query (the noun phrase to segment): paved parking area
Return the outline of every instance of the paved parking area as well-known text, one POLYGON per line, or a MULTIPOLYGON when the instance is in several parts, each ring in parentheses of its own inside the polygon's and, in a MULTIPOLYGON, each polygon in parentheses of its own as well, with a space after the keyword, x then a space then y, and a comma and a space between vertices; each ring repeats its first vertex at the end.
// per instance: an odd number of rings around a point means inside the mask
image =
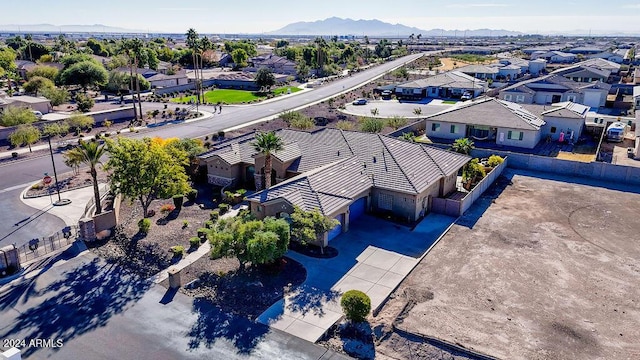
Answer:
POLYGON ((432 115, 450 108, 454 104, 445 104, 442 100, 434 99, 427 99, 421 102, 400 102, 396 100, 371 100, 365 105, 355 105, 348 103, 342 111, 349 114, 357 116, 370 117, 372 116, 371 110, 375 108, 379 111, 376 117, 383 118, 389 118, 395 116, 400 116, 409 119, 413 119, 417 120, 426 116, 432 115), (413 111, 417 108, 421 110, 421 115, 416 115, 413 111))
POLYGON ((259 317, 258 321, 310 341, 315 342, 334 324, 343 316, 339 301, 342 293, 354 289, 362 291, 370 296, 373 310, 379 306, 393 290, 409 273, 417 263, 419 258, 437 239, 456 218, 435 214, 429 214, 414 230, 365 215, 351 225, 350 231, 333 240, 330 245, 338 250, 339 256, 329 259, 321 259, 313 258, 289 251, 288 256, 303 264, 307 270, 307 280, 282 300, 272 306, 259 317))

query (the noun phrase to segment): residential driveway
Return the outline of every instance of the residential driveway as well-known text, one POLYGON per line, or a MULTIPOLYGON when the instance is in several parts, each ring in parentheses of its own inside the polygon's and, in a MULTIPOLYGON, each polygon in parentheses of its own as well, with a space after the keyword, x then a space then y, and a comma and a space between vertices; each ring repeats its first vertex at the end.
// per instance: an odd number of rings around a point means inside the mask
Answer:
POLYGON ((420 256, 426 251, 455 220, 455 218, 437 214, 430 214, 414 230, 366 215, 351 225, 349 232, 343 234, 330 242, 330 246, 338 249, 338 256, 328 259, 313 258, 291 251, 286 255, 303 264, 307 271, 307 279, 301 286, 291 292, 289 296, 273 305, 259 317, 258 321, 310 341, 315 342, 336 322, 342 317, 342 311, 339 305, 341 294, 349 290, 356 289, 367 293, 371 299, 373 309, 379 306, 393 290, 416 265, 420 256))
POLYGON ((206 301, 188 297, 179 293, 169 292, 163 287, 124 272, 117 266, 104 263, 88 251, 80 256, 58 262, 38 276, 24 282, 8 291, 0 293, 0 339, 13 339, 29 341, 33 339, 51 340, 60 347, 26 347, 21 349, 24 359, 200 359, 347 359, 341 355, 293 336, 243 318, 226 314, 206 301))
POLYGON ((350 103, 346 105, 345 109, 340 111, 345 113, 357 116, 369 117, 373 116, 371 112, 372 109, 378 109, 378 114, 374 117, 383 118, 388 118, 398 116, 417 120, 451 108, 454 104, 444 104, 442 100, 434 99, 427 99, 420 102, 400 102, 396 100, 374 100, 370 101, 365 105, 354 105, 350 103), (414 112, 415 109, 420 109, 421 113, 417 116, 414 112))

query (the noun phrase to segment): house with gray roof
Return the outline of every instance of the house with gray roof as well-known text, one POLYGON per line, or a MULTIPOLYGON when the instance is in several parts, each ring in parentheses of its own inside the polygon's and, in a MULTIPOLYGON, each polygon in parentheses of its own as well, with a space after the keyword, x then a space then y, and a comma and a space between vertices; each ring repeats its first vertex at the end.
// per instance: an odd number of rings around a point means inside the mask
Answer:
POLYGON ((575 64, 575 65, 580 66, 584 66, 597 69, 610 71, 611 74, 618 74, 621 67, 621 65, 614 62, 599 58, 591 58, 593 59, 588 59, 575 64))
POLYGON ((430 77, 407 82, 396 86, 396 98, 402 99, 445 98, 459 98, 466 92, 472 93, 474 98, 486 91, 487 83, 474 77, 458 71, 450 71, 430 77))
POLYGON ((540 77, 526 80, 509 86, 500 90, 499 95, 499 99, 525 104, 539 104, 543 105, 568 101, 585 105, 591 107, 597 108, 605 105, 606 101, 611 85, 599 81, 588 83, 579 83, 558 74, 551 74, 540 77))
POLYGON ((273 186, 248 197, 252 213, 260 219, 268 216, 287 217, 296 205, 306 210, 319 209, 324 215, 338 220, 341 224, 324 238, 326 242, 349 227, 349 223, 365 212, 389 214, 410 222, 417 221, 431 210, 432 198, 445 197, 456 189, 457 172, 471 159, 466 156, 427 145, 409 142, 383 135, 326 128, 312 132, 283 129, 275 132, 283 139, 284 149, 272 154, 272 174, 264 174, 264 155, 256 152, 252 145, 255 135, 251 133, 231 140, 210 151, 199 156, 201 163, 206 166, 209 184, 220 186, 244 186, 262 189, 265 176, 272 176, 273 186))
POLYGON ((557 141, 562 137, 570 141, 578 139, 584 130, 588 112, 591 109, 587 106, 571 102, 560 102, 549 106, 545 105, 527 104, 523 105, 523 108, 535 115, 543 119, 545 123, 541 128, 541 138, 553 141, 557 141))
POLYGON ((541 140, 541 128, 546 124, 542 118, 533 114, 521 105, 515 103, 488 97, 484 97, 473 101, 465 102, 439 113, 426 117, 425 122, 425 133, 428 137, 452 140, 462 138, 469 138, 494 142, 498 145, 526 148, 534 148, 541 140))
POLYGON ((587 55, 586 58, 589 59, 598 58, 620 64, 624 61, 624 58, 625 54, 621 54, 609 52, 601 52, 595 54, 587 55))
POLYGON ((607 83, 611 74, 611 70, 607 69, 601 69, 582 64, 577 64, 575 65, 558 69, 550 73, 553 74, 558 74, 563 76, 568 79, 581 83, 581 82, 588 83, 598 81, 602 82, 607 83))
POLYGON ((498 69, 495 67, 485 65, 477 64, 474 64, 456 68, 456 71, 463 73, 467 75, 472 76, 478 79, 484 80, 491 79, 495 79, 495 77, 498 73, 498 69))
POLYGON ((542 59, 546 60, 550 63, 571 63, 576 61, 577 57, 575 54, 558 51, 551 51, 547 52, 534 52, 531 56, 531 60, 542 59))

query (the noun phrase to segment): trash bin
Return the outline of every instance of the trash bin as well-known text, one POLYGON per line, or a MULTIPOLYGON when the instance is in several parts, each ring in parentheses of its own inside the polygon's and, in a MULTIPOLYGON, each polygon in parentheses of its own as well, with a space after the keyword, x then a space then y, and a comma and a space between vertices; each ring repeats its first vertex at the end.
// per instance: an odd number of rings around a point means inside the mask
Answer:
POLYGON ((176 267, 170 267, 168 270, 169 283, 169 287, 173 289, 177 289, 177 288, 181 287, 181 278, 180 274, 181 270, 176 267))

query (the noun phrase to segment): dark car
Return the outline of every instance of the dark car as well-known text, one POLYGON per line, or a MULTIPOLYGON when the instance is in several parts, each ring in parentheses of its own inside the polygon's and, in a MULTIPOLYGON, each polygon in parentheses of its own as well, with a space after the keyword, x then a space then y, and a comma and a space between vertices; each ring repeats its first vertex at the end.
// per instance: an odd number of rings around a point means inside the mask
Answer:
POLYGON ((329 121, 326 117, 315 117, 314 119, 314 123, 319 126, 326 126, 329 121))

